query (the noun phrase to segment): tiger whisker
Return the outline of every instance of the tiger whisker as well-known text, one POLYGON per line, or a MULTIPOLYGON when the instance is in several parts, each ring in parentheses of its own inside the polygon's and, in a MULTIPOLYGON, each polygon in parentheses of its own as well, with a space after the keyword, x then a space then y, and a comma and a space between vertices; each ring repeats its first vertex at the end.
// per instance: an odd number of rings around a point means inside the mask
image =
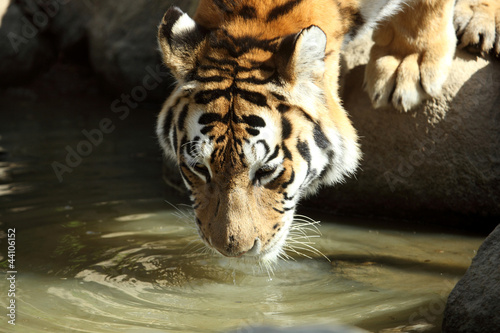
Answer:
POLYGON ((190 252, 199 253, 205 246, 202 241, 198 238, 196 238, 189 241, 188 244, 185 245, 184 250, 186 252, 190 252))
POLYGON ((285 246, 286 249, 291 250, 295 253, 303 256, 308 258, 312 258, 310 256, 302 252, 297 251, 299 250, 303 250, 322 257, 330 261, 329 258, 320 251, 313 246, 309 244, 307 244, 303 242, 294 242, 290 243, 287 243, 285 246), (301 244, 299 245, 296 244, 301 244))
POLYGON ((259 261, 259 265, 261 270, 264 268, 270 280, 275 274, 274 269, 275 262, 265 261, 259 261))
POLYGON ((321 232, 318 226, 321 223, 305 215, 296 214, 292 224, 285 244, 284 249, 307 258, 313 258, 304 252, 308 252, 314 255, 321 256, 328 260, 329 260, 324 254, 315 247, 315 243, 311 238, 318 238, 321 236, 321 232))
POLYGON ((298 229, 292 230, 288 233, 299 236, 300 235, 306 237, 310 237, 317 238, 322 236, 314 233, 314 230, 313 230, 305 228, 303 229, 298 229))
POLYGON ((295 259, 289 255, 282 249, 279 253, 278 255, 278 259, 279 258, 285 261, 291 260, 295 261, 295 259))
POLYGON ((285 244, 283 248, 286 250, 290 251, 300 256, 307 257, 305 258, 312 259, 312 257, 305 254, 301 252, 297 251, 297 249, 293 247, 289 247, 291 246, 285 244))
POLYGON ((195 218, 195 213, 191 210, 182 209, 177 206, 181 206, 186 204, 181 204, 177 205, 173 204, 165 199, 166 204, 167 203, 175 209, 175 211, 171 213, 174 216, 180 221, 184 223, 189 230, 193 231, 193 233, 197 233, 198 232, 196 227, 193 222, 195 218))

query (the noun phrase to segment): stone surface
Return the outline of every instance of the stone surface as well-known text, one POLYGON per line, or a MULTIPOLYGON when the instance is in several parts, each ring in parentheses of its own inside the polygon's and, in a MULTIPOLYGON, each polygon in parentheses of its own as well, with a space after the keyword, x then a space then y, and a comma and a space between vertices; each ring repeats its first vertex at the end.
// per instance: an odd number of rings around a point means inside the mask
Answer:
POLYGON ((449 296, 445 311, 442 329, 444 333, 466 333, 485 332, 500 332, 500 224, 488 237, 480 247, 471 265, 464 276, 457 284, 449 296))
POLYGON ((311 326, 295 327, 281 328, 265 326, 258 326, 256 327, 252 326, 236 329, 238 330, 227 332, 230 333, 238 333, 242 332, 249 333, 367 333, 369 332, 356 327, 341 325, 336 325, 334 326, 311 326))
MULTIPOLYGON (((86 29, 90 14, 90 9, 86 3, 88 0, 77 1, 59 0, 49 0, 41 1, 27 0, 19 2, 0 0, 0 86, 4 87, 23 84, 40 74, 48 70, 53 63, 57 60, 61 52, 69 51, 76 46, 84 43, 86 39, 86 29)), ((84 54, 87 49, 83 48, 84 54)))
MULTIPOLYGON (((173 5, 178 6, 184 10, 192 13, 196 8, 197 1, 189 0, 164 1, 160 0, 109 1, 96 1, 92 8, 92 18, 88 26, 90 58, 93 67, 98 75, 102 77, 109 87, 118 93, 131 93, 133 88, 155 85, 152 80, 149 84, 144 82, 144 78, 153 70, 157 71, 162 64, 156 41, 157 27, 166 10, 173 5)), ((166 98, 168 90, 172 87, 172 80, 169 75, 162 77, 161 85, 152 89, 147 89, 147 95, 145 99, 157 101, 162 101, 166 98)), ((136 99, 141 101, 142 97, 139 92, 136 99)))
MULTIPOLYGON (((364 69, 371 44, 370 36, 366 35, 347 46, 343 66, 346 72, 341 81, 343 102, 360 136, 363 158, 356 176, 334 187, 326 188, 304 202, 305 207, 341 214, 372 216, 409 219, 422 219, 443 224, 489 230, 493 229, 500 215, 500 62, 494 59, 490 61, 470 55, 463 51, 457 51, 451 74, 441 97, 424 102, 419 108, 407 113, 402 113, 390 107, 383 109, 373 109, 367 95, 362 88, 364 69)), ((173 166, 167 165, 165 178, 177 188, 182 188, 180 177, 173 166)))
POLYGON ((42 24, 36 26, 25 14, 22 8, 5 0, 0 0, 0 73, 0 87, 15 84, 23 83, 49 68, 50 64, 55 60, 56 54, 55 50, 46 34, 47 26, 42 24))
POLYGON ((49 69, 62 52, 72 52, 71 57, 89 57, 92 68, 101 79, 101 83, 115 93, 119 94, 132 95, 135 87, 135 102, 153 101, 162 102, 172 86, 173 81, 162 64, 156 41, 157 27, 163 14, 170 6, 175 5, 193 14, 197 4, 196 0, 151 1, 145 0, 136 1, 86 0, 46 0, 42 1, 28 0, 16 3, 5 0, 0 0, 0 86, 11 86, 25 83, 39 74, 49 69), (160 73, 159 80, 150 80, 151 72, 160 73))
MULTIPOLYGON (((447 84, 441 97, 427 101, 415 111, 401 113, 391 108, 373 110, 362 87, 364 68, 370 47, 369 35, 350 43, 345 52, 344 66, 348 71, 342 81, 342 98, 355 126, 359 133, 364 156, 359 173, 345 183, 332 188, 326 188, 306 202, 307 206, 342 214, 358 214, 402 218, 433 219, 443 223, 455 224, 460 219, 464 225, 475 227, 477 217, 483 218, 481 224, 492 229, 500 215, 500 62, 496 60, 487 61, 459 51, 447 84)), ((192 14, 196 8, 197 0, 141 0, 137 1, 85 0, 63 0, 25 1, 23 6, 0 0, 0 87, 23 83, 50 67, 61 53, 83 43, 88 45, 88 55, 92 69, 99 77, 101 83, 110 88, 122 104, 111 104, 116 107, 131 106, 144 101, 162 102, 174 84, 167 71, 162 65, 156 42, 156 30, 159 21, 168 6, 175 5, 192 14), (13 45, 14 34, 19 37, 13 45)), ((167 165, 166 179, 177 188, 183 188, 175 166, 167 165)))
POLYGON ((338 213, 371 215, 404 218, 430 219, 455 225, 459 219, 464 226, 478 227, 477 217, 484 218, 481 223, 489 230, 493 229, 500 215, 500 62, 496 60, 489 61, 472 56, 462 51, 457 51, 452 70, 441 97, 424 102, 422 106, 408 113, 402 113, 392 108, 373 109, 367 95, 362 88, 364 69, 371 41, 362 39, 348 46, 345 55, 345 67, 350 71, 345 75, 342 94, 345 106, 360 136, 363 158, 358 174, 346 182, 333 188, 324 189, 320 194, 309 201, 309 205, 332 210, 338 213))

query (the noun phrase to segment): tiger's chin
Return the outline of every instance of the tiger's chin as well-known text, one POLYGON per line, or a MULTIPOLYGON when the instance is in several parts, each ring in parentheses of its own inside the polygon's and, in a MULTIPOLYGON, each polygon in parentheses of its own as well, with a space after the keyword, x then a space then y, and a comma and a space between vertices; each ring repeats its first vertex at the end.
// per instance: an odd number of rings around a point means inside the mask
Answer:
MULTIPOLYGON (((213 252, 215 256, 221 257, 227 259, 230 266, 232 266, 237 262, 241 262, 247 264, 256 264, 265 269, 268 273, 273 271, 273 267, 276 266, 280 258, 284 258, 288 257, 285 252, 286 242, 288 235, 288 231, 284 229, 284 231, 276 235, 268 245, 264 247, 262 241, 258 238, 255 239, 254 246, 248 251, 242 254, 236 255, 228 255, 221 252, 205 241, 205 246, 213 252)), ((201 235, 200 235, 203 240, 205 238, 201 235)))
POLYGON ((282 232, 274 241, 271 245, 264 249, 257 249, 260 250, 253 253, 249 252, 247 257, 253 259, 266 267, 275 265, 278 261, 284 255, 285 251, 284 249, 288 232, 282 232))
POLYGON ((284 255, 284 250, 281 246, 277 245, 259 253, 248 253, 238 258, 232 257, 227 257, 220 255, 217 257, 220 259, 219 264, 226 268, 235 269, 255 275, 260 275, 262 274, 271 277, 280 266, 280 258, 284 255))

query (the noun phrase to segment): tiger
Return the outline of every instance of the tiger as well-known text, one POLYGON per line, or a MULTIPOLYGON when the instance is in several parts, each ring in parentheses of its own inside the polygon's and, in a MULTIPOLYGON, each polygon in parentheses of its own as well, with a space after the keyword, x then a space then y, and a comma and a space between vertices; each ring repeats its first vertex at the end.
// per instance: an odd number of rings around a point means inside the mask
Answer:
POLYGON ((412 110, 424 100, 439 95, 450 70, 457 43, 456 31, 462 41, 462 47, 474 45, 485 53, 500 54, 500 1, 493 0, 405 0, 201 0, 193 18, 175 6, 167 10, 158 28, 158 42, 164 64, 169 68, 177 83, 158 115, 156 131, 164 155, 176 162, 192 203, 195 223, 200 237, 209 249, 226 257, 272 264, 284 256, 297 205, 301 199, 316 192, 319 188, 340 183, 357 173, 362 155, 358 135, 339 97, 339 63, 343 46, 357 35, 373 29, 373 44, 365 74, 365 89, 375 107, 392 106, 402 112, 412 110))

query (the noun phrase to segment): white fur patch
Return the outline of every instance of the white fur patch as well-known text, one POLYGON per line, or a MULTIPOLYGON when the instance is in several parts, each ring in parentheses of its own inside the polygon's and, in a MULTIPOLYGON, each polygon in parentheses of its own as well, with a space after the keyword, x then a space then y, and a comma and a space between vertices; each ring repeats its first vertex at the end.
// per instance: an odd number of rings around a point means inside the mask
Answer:
POLYGON ((405 6, 419 0, 360 0, 360 11, 361 15, 366 22, 362 29, 360 30, 359 34, 361 34, 367 30, 371 29, 378 23, 402 10, 405 6))
POLYGON ((193 31, 196 27, 196 24, 194 20, 190 18, 188 14, 184 13, 175 23, 172 28, 172 33, 174 36, 186 33, 193 31))
MULTIPOLYGON (((323 91, 315 82, 323 77, 325 70, 325 65, 324 61, 326 44, 326 35, 319 27, 313 26, 302 31, 297 42, 294 57, 294 68, 292 69, 295 73, 296 81, 291 91, 292 103, 304 109, 314 112, 324 104, 323 91)), ((317 114, 310 114, 313 118, 317 118, 317 114)))
POLYGON ((294 55, 295 65, 295 70, 297 77, 305 79, 313 77, 315 74, 322 76, 325 69, 324 59, 327 39, 325 34, 318 26, 312 26, 311 28, 305 29, 301 32, 297 43, 295 52, 298 52, 294 55))
MULTIPOLYGON (((156 125, 156 133, 160 144, 163 149, 165 156, 173 160, 177 161, 177 157, 175 152, 175 148, 170 145, 171 140, 169 140, 171 133, 165 133, 164 128, 165 122, 170 105, 169 101, 170 103, 175 99, 169 98, 163 106, 162 110, 158 116, 158 119, 156 125)), ((176 89, 171 96, 179 94, 180 89, 176 89)))
POLYGON ((282 220, 284 224, 280 231, 276 233, 276 236, 272 240, 263 253, 260 253, 260 260, 265 263, 272 263, 276 262, 280 254, 284 251, 283 247, 285 246, 291 226, 293 222, 294 211, 288 211, 284 215, 282 220))

